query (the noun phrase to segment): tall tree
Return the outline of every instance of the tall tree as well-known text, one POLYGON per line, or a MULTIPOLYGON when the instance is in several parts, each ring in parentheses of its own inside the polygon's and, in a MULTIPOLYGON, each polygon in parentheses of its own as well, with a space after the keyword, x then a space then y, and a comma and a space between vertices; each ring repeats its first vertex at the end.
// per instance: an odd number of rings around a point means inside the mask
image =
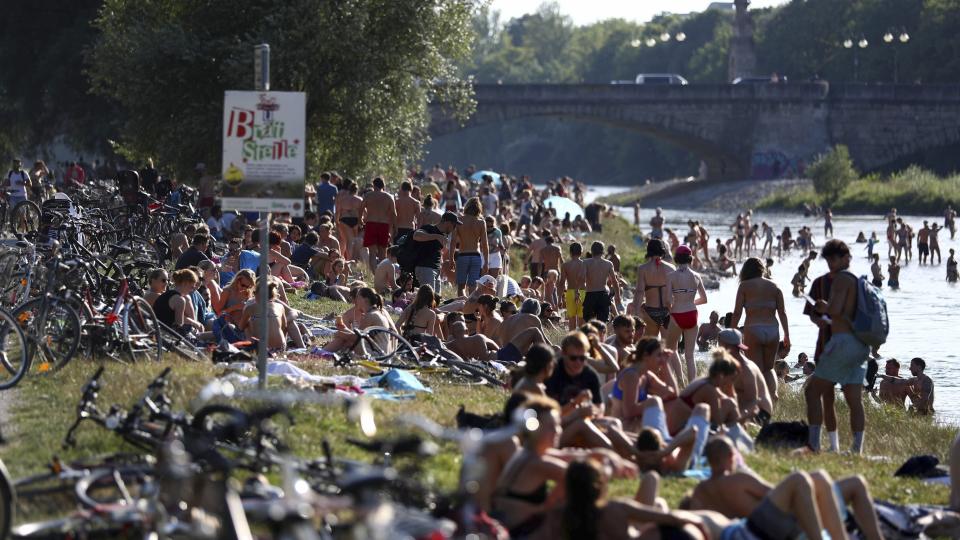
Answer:
POLYGON ((101 34, 91 52, 90 72, 94 91, 118 101, 125 113, 120 149, 132 158, 153 155, 182 172, 198 161, 219 164, 223 91, 252 87, 252 46, 263 41, 271 44, 272 90, 307 91, 308 169, 336 168, 349 174, 400 173, 405 162, 417 158, 427 135, 426 104, 433 98, 444 101, 460 113, 468 113, 472 104, 469 87, 459 81, 453 62, 468 55, 471 40, 470 21, 472 0, 355 0, 332 2, 324 0, 287 0, 279 3, 254 0, 153 0, 105 0, 95 23, 101 34))

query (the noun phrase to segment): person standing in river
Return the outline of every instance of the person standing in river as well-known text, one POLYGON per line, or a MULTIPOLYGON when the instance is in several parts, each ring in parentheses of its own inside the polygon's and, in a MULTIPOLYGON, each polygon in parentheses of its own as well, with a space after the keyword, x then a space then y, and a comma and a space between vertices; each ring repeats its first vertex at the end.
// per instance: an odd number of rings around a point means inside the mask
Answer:
POLYGON ((941 264, 942 260, 938 237, 939 232, 943 229, 933 222, 929 235, 930 264, 933 264, 933 256, 937 255, 937 264, 941 264))
POLYGON ((949 251, 949 255, 946 267, 946 278, 948 282, 952 283, 956 283, 958 280, 958 267, 957 262, 955 256, 955 251, 951 248, 949 251))
POLYGON ((954 238, 956 229, 955 222, 957 216, 957 212, 953 209, 951 205, 948 206, 944 213, 944 228, 946 228, 950 231, 951 235, 951 240, 955 239, 954 238))
POLYGON ((809 447, 817 453, 820 449, 820 439, 823 420, 823 397, 834 392, 835 385, 840 384, 850 411, 850 422, 853 435, 852 454, 862 454, 865 429, 865 417, 862 400, 863 385, 866 372, 866 365, 870 349, 852 334, 851 324, 857 304, 857 281, 855 276, 848 271, 851 259, 850 250, 844 242, 835 239, 827 242, 822 249, 822 255, 827 262, 832 279, 828 300, 817 300, 815 307, 817 312, 827 315, 830 319, 831 336, 819 358, 815 369, 804 392, 806 401, 809 430, 809 447))
POLYGON ((665 221, 664 217, 662 215, 662 209, 658 207, 655 211, 655 215, 650 220, 651 231, 649 235, 653 238, 661 240, 663 239, 663 228, 665 221))
POLYGON ((740 285, 737 291, 732 321, 733 327, 738 327, 742 313, 746 313, 743 331, 745 344, 749 347, 747 354, 749 359, 759 366, 774 399, 778 399, 777 392, 777 379, 773 370, 780 342, 780 325, 783 329, 783 345, 788 353, 790 347, 789 328, 782 292, 773 281, 764 276, 765 266, 762 260, 751 257, 742 264, 740 275, 740 285))
POLYGON ((824 213, 824 233, 825 239, 833 238, 833 222, 832 224, 833 217, 832 210, 828 206, 824 213))
POLYGON ((929 253, 929 241, 930 229, 928 225, 928 221, 924 220, 923 222, 923 226, 920 230, 917 235, 918 259, 920 264, 926 264, 929 253))

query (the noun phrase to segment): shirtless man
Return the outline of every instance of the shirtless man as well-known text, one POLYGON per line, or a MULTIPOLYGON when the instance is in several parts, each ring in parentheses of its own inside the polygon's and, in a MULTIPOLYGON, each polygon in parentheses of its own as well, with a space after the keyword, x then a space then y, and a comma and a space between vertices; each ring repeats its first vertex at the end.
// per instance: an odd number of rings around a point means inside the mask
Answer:
POLYGON ((863 383, 866 373, 866 364, 870 349, 852 334, 851 324, 857 304, 857 279, 849 270, 851 255, 848 246, 841 241, 834 239, 825 243, 822 249, 822 256, 827 261, 832 279, 828 300, 818 300, 815 306, 816 311, 830 317, 831 337, 817 361, 817 365, 805 389, 809 430, 809 447, 817 453, 820 449, 820 439, 823 420, 823 394, 834 392, 834 387, 840 383, 850 411, 850 422, 853 435, 852 453, 858 455, 862 453, 865 427, 865 416, 862 400, 863 383))
POLYGON ((542 323, 539 317, 540 311, 540 303, 535 299, 527 299, 522 304, 519 312, 507 319, 501 324, 498 342, 501 346, 497 354, 497 360, 509 362, 519 362, 534 343, 543 343, 549 346, 553 345, 543 333, 542 323))
POLYGON ((943 229, 933 222, 929 235, 930 264, 933 264, 933 256, 937 255, 937 264, 941 264, 942 260, 938 238, 939 231, 943 229))
POLYGON ((477 299, 479 319, 477 333, 485 336, 492 341, 497 335, 503 320, 497 309, 499 304, 496 297, 488 294, 483 294, 477 299))
POLYGON ((927 221, 923 220, 923 226, 917 234, 917 243, 919 264, 926 264, 928 258, 930 253, 929 244, 930 229, 927 221))
POLYGON ((568 324, 568 330, 573 331, 583 323, 583 301, 585 296, 586 268, 582 259, 582 246, 578 241, 569 245, 570 259, 561 264, 559 283, 559 294, 565 305, 568 324))
POLYGON ((421 203, 411 195, 412 185, 408 180, 401 183, 400 190, 396 199, 396 228, 394 238, 398 238, 403 235, 410 233, 417 228, 418 224, 416 220, 421 210, 421 203))
POLYGON ((871 283, 878 288, 883 288, 883 283, 884 277, 882 273, 881 267, 879 263, 880 255, 875 252, 872 257, 872 261, 871 268, 872 279, 871 283))
POLYGON ((398 288, 396 266, 397 250, 396 246, 391 246, 387 251, 387 257, 379 262, 374 271, 374 290, 379 294, 389 297, 390 293, 398 288))
POLYGON ((325 223, 317 227, 317 232, 319 239, 317 243, 318 247, 325 247, 329 250, 342 253, 340 243, 336 238, 332 236, 332 225, 329 223, 325 223))
POLYGON ((922 358, 911 359, 910 370, 912 377, 907 379, 888 374, 882 375, 881 396, 884 383, 888 383, 894 389, 906 389, 911 401, 913 411, 922 415, 932 415, 934 411, 933 407, 934 399, 934 385, 932 379, 924 373, 926 365, 922 358))
POLYGON ((623 366, 628 358, 633 352, 635 348, 634 343, 635 330, 633 317, 629 315, 618 315, 612 321, 613 332, 605 341, 606 344, 612 345, 616 348, 618 365, 623 366))
POLYGON ((898 384, 898 381, 905 380, 899 377, 900 363, 895 359, 891 358, 886 361, 884 374, 880 376, 881 381, 879 385, 877 399, 882 402, 898 406, 902 411, 906 406, 906 398, 910 390, 909 386, 902 384, 898 384))
POLYGON ((471 336, 467 336, 467 328, 465 322, 457 321, 451 325, 451 339, 445 342, 445 346, 465 360, 478 360, 487 361, 496 359, 498 347, 496 343, 484 335, 479 333, 471 336))
POLYGON ((612 244, 607 246, 606 259, 610 261, 613 264, 615 273, 620 275, 621 256, 617 254, 615 245, 612 244))
MULTIPOLYGON (((816 520, 834 538, 848 538, 837 504, 851 507, 856 521, 867 539, 874 540, 882 539, 871 495, 863 477, 853 476, 834 481, 826 472, 818 471, 813 473, 797 472, 788 476, 775 487, 749 471, 737 471, 737 455, 730 440, 725 437, 716 437, 706 444, 704 452, 711 469, 710 478, 697 485, 690 499, 690 507, 694 510, 712 510, 731 518, 747 518, 746 531, 760 531, 756 535, 766 538, 796 538, 802 523, 811 515, 820 517, 816 520)), ((822 537, 821 529, 804 530, 809 537, 822 537)))
POLYGON ((482 207, 479 199, 475 197, 468 200, 463 209, 462 223, 453 232, 450 252, 454 253, 457 287, 459 296, 463 296, 466 288, 472 293, 476 287, 477 280, 488 273, 487 261, 489 260, 489 249, 485 222, 482 216, 482 207))
POLYGON ((547 246, 545 239, 537 237, 528 245, 528 255, 524 265, 524 271, 529 267, 531 278, 536 277, 543 277, 543 265, 542 250, 547 246))
POLYGON ((583 262, 586 279, 585 288, 586 292, 583 303, 583 317, 586 322, 596 318, 605 323, 610 320, 611 291, 607 286, 608 282, 612 283, 614 296, 619 296, 619 282, 611 262, 603 258, 604 246, 603 242, 595 241, 591 246, 591 257, 583 262))
POLYGON ((743 352, 747 347, 743 344, 743 337, 739 330, 733 329, 726 329, 718 333, 717 344, 728 352, 739 365, 738 375, 733 384, 739 408, 743 417, 747 419, 754 418, 762 425, 767 424, 773 413, 773 399, 762 373, 757 364, 744 357, 743 352))
POLYGON ((663 240, 663 227, 665 220, 662 214, 662 209, 658 207, 655 211, 655 215, 651 218, 649 223, 651 227, 650 237, 663 240))
POLYGON ((955 235, 956 230, 955 221, 957 216, 957 212, 953 208, 949 204, 944 213, 944 227, 950 231, 951 236, 951 240, 953 240, 955 235))
POLYGON ((364 227, 363 247, 370 249, 369 258, 369 268, 373 271, 384 257, 387 248, 390 244, 390 232, 397 224, 397 211, 393 196, 384 191, 385 185, 383 178, 378 177, 373 180, 373 191, 367 193, 363 198, 360 207, 360 220, 364 227))
MULTIPOLYGON (((272 279, 267 284, 269 301, 267 309, 268 339, 267 345, 269 349, 280 350, 286 350, 287 340, 285 330, 288 326, 285 307, 277 301, 278 295, 278 283, 272 279)), ((237 328, 252 337, 259 338, 260 326, 258 319, 260 315, 259 306, 260 284, 256 283, 255 293, 257 301, 247 304, 242 311, 237 328)))
POLYGON ((540 305, 536 299, 528 299, 523 302, 519 311, 512 316, 504 318, 499 328, 499 331, 494 339, 502 347, 506 346, 511 340, 519 334, 530 328, 535 328, 542 331, 542 323, 539 317, 540 305))
POLYGON ((363 200, 357 194, 357 185, 351 181, 347 181, 347 185, 338 192, 334 217, 338 231, 342 256, 347 259, 351 259, 351 249, 353 241, 358 235, 358 228, 360 221, 360 210, 363 200))
POLYGON ((719 325, 719 315, 717 311, 712 311, 709 316, 709 322, 701 324, 698 330, 697 345, 701 352, 705 352, 710 348, 711 344, 715 344, 719 334, 722 329, 719 325))
POLYGON ((897 242, 896 237, 896 218, 894 213, 894 217, 888 218, 888 225, 886 231, 886 235, 888 242, 888 256, 894 255, 895 251, 897 242))
POLYGON ((544 236, 545 247, 541 250, 541 255, 543 262, 543 277, 545 278, 550 270, 554 270, 558 273, 560 272, 562 261, 562 252, 560 247, 554 244, 554 238, 552 234, 548 234, 544 236))

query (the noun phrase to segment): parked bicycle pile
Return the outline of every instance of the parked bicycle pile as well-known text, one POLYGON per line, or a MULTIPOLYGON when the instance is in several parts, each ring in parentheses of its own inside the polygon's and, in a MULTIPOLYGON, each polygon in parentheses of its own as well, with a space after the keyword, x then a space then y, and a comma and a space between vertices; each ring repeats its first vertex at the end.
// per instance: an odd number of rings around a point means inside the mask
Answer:
POLYGON ((467 523, 457 524, 457 510, 472 511, 470 490, 441 493, 422 475, 423 462, 437 451, 435 441, 454 441, 465 451, 464 478, 478 475, 476 453, 485 444, 513 437, 518 422, 488 432, 447 430, 422 417, 404 416, 398 421, 425 434, 376 439, 376 421, 366 400, 299 392, 239 392, 228 383, 215 381, 199 392, 192 413, 174 409, 169 393, 171 369, 167 368, 148 384, 142 396, 129 407, 115 404, 104 411, 98 401, 101 389, 115 375, 122 378, 122 369, 115 368, 106 376, 101 366, 82 388, 75 421, 63 438, 63 448, 76 446, 77 436, 93 424, 128 443, 137 453, 94 456, 66 464, 54 456, 43 473, 13 480, 0 465, 0 538, 113 538, 122 533, 125 537, 162 538, 253 538, 250 530, 271 531, 271 538, 440 538, 486 531, 467 523), (342 407, 365 437, 347 442, 373 455, 371 462, 343 459, 325 438, 322 456, 297 456, 285 441, 287 434, 296 429, 291 407, 306 404, 342 407), (14 525, 18 512, 45 519, 14 525), (280 478, 278 486, 266 478, 280 478))

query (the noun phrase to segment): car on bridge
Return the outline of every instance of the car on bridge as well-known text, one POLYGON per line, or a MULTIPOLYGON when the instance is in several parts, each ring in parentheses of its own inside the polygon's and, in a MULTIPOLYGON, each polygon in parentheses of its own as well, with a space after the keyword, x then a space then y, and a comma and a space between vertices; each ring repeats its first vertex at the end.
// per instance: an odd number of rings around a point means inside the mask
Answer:
POLYGON ((650 74, 641 73, 636 76, 635 83, 637 84, 654 85, 688 85, 688 81, 683 77, 677 74, 668 74, 648 73, 650 74))
POLYGON ((787 78, 788 77, 776 74, 769 76, 756 76, 738 77, 732 80, 730 84, 737 85, 760 84, 783 84, 787 83, 787 78))

